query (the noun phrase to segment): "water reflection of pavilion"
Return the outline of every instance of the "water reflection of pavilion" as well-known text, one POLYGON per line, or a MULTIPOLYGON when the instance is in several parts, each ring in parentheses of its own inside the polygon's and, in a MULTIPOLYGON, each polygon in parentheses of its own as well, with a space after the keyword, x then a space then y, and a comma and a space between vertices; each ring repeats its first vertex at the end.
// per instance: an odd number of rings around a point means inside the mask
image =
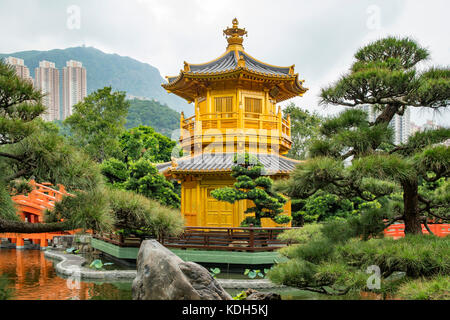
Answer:
POLYGON ((79 282, 79 289, 74 284, 74 283, 62 278, 58 277, 54 269, 51 261, 46 260, 42 251, 32 250, 8 250, 0 249, 0 272, 12 282, 10 287, 14 290, 12 299, 17 300, 58 300, 77 299, 84 300, 89 299, 92 295, 91 290, 95 284, 91 283, 79 282))

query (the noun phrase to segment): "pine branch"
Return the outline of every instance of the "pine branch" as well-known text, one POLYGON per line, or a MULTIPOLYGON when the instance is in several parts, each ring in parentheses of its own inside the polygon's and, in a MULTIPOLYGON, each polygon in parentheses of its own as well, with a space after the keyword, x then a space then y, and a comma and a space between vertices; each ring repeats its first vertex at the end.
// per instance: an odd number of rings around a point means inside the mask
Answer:
POLYGON ((23 160, 23 156, 17 156, 12 154, 1 152, 0 153, 0 157, 4 157, 19 161, 22 161, 23 160))

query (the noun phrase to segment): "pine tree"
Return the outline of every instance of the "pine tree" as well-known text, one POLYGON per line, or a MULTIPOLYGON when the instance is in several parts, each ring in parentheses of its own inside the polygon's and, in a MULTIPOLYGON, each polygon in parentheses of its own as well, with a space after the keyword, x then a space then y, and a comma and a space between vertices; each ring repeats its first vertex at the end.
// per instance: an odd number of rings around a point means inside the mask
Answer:
POLYGON ((213 190, 210 194, 216 199, 222 201, 226 201, 233 204, 237 201, 244 200, 250 200, 254 203, 254 207, 250 207, 244 212, 248 214, 254 213, 255 225, 261 225, 261 218, 270 218, 277 223, 284 224, 290 221, 291 217, 283 215, 283 206, 287 203, 287 199, 279 193, 272 191, 273 180, 265 175, 265 168, 255 156, 247 153, 242 154, 237 154, 234 156, 231 176, 237 179, 233 187, 226 187, 213 190))
POLYGON ((293 198, 307 198, 321 189, 347 199, 356 196, 368 201, 387 196, 397 191, 401 192, 404 201, 389 212, 385 207, 386 214, 384 218, 390 218, 389 224, 401 220, 405 222, 405 233, 422 233, 421 222, 426 224, 428 215, 438 219, 448 220, 448 213, 444 215, 440 214, 443 208, 449 205, 448 180, 450 172, 450 149, 440 143, 450 138, 450 129, 444 129, 422 132, 410 137, 408 142, 395 147, 392 143, 392 133, 388 125, 395 115, 403 115, 406 109, 412 107, 424 107, 436 109, 448 107, 450 96, 450 70, 446 67, 441 69, 434 67, 423 72, 416 71, 417 64, 429 56, 429 52, 410 39, 385 38, 370 44, 360 49, 355 55, 356 60, 348 73, 331 86, 321 91, 321 104, 345 106, 349 108, 336 117, 329 118, 321 127, 321 137, 312 143, 309 151, 311 158, 295 170, 287 183, 277 186, 293 198), (419 187, 424 181, 433 182, 438 180, 443 181, 443 186, 433 191, 423 192, 419 187), (364 105, 373 107, 380 112, 373 123, 368 120, 367 113, 357 108, 364 105), (345 164, 351 160, 350 166, 345 164))

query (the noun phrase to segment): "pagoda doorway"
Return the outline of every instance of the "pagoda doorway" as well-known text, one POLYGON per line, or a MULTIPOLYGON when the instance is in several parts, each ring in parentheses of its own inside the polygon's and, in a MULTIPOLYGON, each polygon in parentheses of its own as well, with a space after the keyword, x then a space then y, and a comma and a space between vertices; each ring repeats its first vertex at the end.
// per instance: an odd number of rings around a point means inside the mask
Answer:
POLYGON ((207 188, 206 207, 207 209, 205 213, 206 215, 206 225, 209 227, 233 227, 233 223, 234 205, 224 201, 219 201, 211 196, 211 192, 215 188, 207 188))

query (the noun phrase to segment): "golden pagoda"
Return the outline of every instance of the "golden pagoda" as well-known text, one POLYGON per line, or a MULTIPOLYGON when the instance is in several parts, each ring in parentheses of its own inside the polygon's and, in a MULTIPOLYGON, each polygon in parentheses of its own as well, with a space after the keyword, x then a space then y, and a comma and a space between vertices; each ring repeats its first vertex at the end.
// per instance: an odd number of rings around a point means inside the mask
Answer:
MULTIPOLYGON (((184 98, 190 103, 194 102, 195 114, 187 119, 181 112, 180 127, 180 143, 186 156, 168 163, 158 164, 157 168, 169 178, 176 179, 181 182, 181 211, 188 226, 221 227, 238 227, 245 217, 244 211, 252 205, 252 201, 240 201, 233 204, 216 200, 209 194, 212 190, 226 186, 232 186, 234 179, 230 176, 234 154, 247 152, 254 154, 275 179, 288 176, 298 162, 283 156, 291 149, 290 118, 283 118, 280 107, 275 104, 297 96, 301 96, 307 91, 299 77, 294 71, 294 66, 282 67, 261 62, 244 51, 243 38, 248 32, 239 26, 236 17, 232 22, 233 26, 223 31, 228 43, 225 53, 213 60, 202 64, 185 63, 178 76, 166 77, 168 82, 161 85, 169 92, 184 98)), ((263 226, 277 226, 272 220, 263 221, 263 226)), ((285 214, 290 215, 290 202, 285 207, 285 214)))

